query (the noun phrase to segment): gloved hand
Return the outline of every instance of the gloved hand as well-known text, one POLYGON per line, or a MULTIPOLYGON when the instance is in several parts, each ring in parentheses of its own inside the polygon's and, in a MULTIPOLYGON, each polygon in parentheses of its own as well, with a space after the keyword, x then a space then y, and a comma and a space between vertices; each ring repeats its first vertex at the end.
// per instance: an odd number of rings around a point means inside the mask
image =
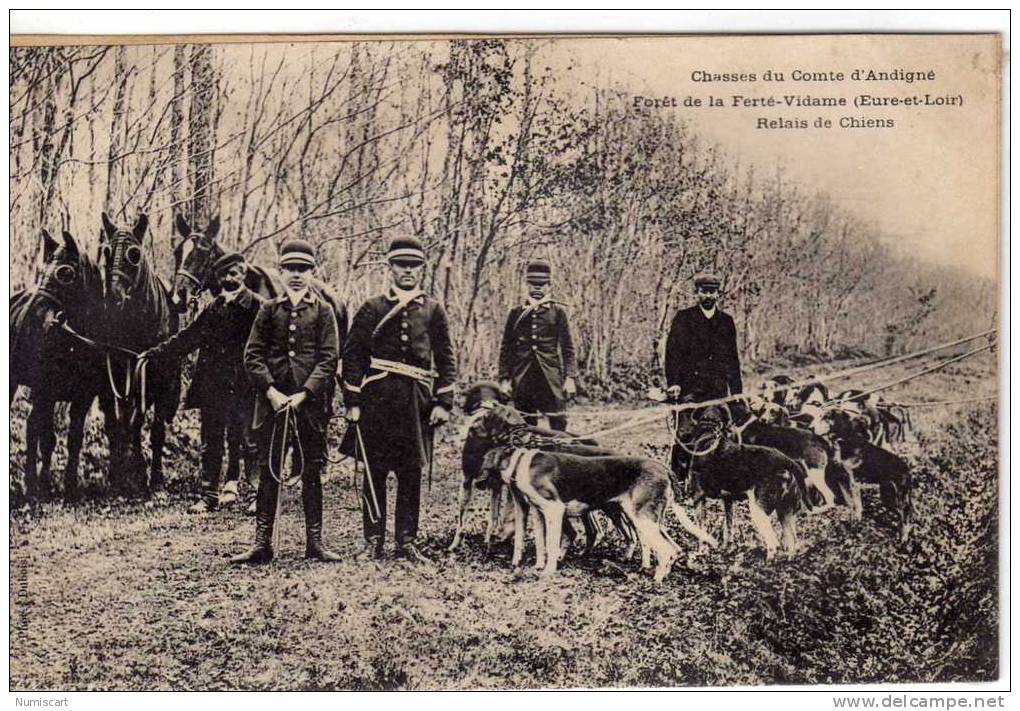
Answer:
POLYGON ((309 394, 304 390, 302 390, 297 393, 290 396, 287 402, 295 411, 299 408, 307 398, 309 394))
POLYGON ((271 406, 275 412, 284 408, 289 402, 290 398, 282 393, 271 385, 266 394, 271 406))
POLYGON ((440 405, 435 405, 432 410, 429 421, 429 425, 432 427, 437 427, 442 425, 449 421, 450 417, 450 412, 440 405))
POLYGON ((667 388, 667 395, 670 400, 675 402, 680 400, 681 392, 681 386, 677 385, 674 385, 667 388))
POLYGON ((575 381, 573 377, 567 377, 564 383, 564 393, 568 399, 576 397, 577 390, 575 381))

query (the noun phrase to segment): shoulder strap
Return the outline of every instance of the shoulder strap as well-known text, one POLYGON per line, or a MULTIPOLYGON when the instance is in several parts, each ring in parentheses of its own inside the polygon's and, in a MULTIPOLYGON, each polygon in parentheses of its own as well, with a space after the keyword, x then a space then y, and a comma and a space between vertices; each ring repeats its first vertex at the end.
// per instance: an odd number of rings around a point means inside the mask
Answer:
POLYGON ((372 337, 374 338, 385 323, 391 320, 401 312, 414 300, 425 293, 419 290, 415 290, 402 294, 398 294, 397 300, 393 307, 382 317, 373 330, 372 337))

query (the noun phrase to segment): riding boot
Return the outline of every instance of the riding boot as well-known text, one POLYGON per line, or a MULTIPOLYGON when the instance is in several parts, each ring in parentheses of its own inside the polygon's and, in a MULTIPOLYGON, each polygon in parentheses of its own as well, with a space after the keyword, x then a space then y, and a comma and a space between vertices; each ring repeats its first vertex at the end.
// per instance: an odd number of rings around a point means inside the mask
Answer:
POLYGON ((323 494, 320 474, 316 472, 305 477, 302 483, 302 494, 306 527, 306 558, 329 562, 337 562, 342 559, 339 555, 325 548, 322 539, 322 512, 323 494))
POLYGON ((242 508, 251 513, 255 513, 259 478, 257 461, 255 457, 251 455, 245 455, 244 459, 243 468, 244 475, 239 490, 239 495, 242 508))
POLYGON ((259 487, 256 516, 256 531, 254 547, 229 559, 231 564, 260 564, 270 562, 273 558, 272 540, 279 484, 264 470, 259 487))

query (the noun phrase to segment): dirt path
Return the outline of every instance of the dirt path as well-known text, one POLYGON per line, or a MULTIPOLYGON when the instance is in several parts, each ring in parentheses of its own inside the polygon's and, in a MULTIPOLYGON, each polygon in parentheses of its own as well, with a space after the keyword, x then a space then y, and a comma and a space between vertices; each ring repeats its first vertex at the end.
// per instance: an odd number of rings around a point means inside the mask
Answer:
MULTIPOLYGON (((657 586, 631 563, 618 563, 615 540, 595 561, 572 559, 554 581, 511 575, 508 547, 486 557, 481 546, 481 501, 463 552, 447 556, 459 484, 459 454, 452 430, 441 443, 433 489, 423 493, 423 543, 436 562, 426 567, 391 560, 361 565, 350 559, 360 547, 360 516, 346 465, 333 465, 325 489, 326 539, 346 559, 335 566, 303 561, 303 521, 297 489, 285 493, 282 545, 273 566, 236 569, 224 560, 250 543, 254 521, 235 509, 204 516, 187 515, 185 501, 91 504, 72 509, 56 505, 12 517, 11 687, 15 689, 162 689, 465 688, 855 681, 877 678, 977 678, 992 672, 987 636, 975 622, 994 614, 994 588, 977 565, 995 554, 995 539, 972 535, 970 547, 946 546, 946 526, 959 526, 973 533, 992 528, 995 518, 995 443, 992 407, 921 415, 925 453, 916 459, 919 481, 917 537, 908 547, 897 547, 875 491, 866 493, 866 521, 853 525, 845 511, 802 521, 803 554, 766 567, 746 522, 738 549, 701 555, 657 586), (971 613, 971 632, 947 636, 941 615, 971 613), (942 436, 949 425, 968 429, 973 447, 953 448, 959 436, 942 436), (942 595, 943 612, 911 607, 922 596, 942 595), (956 521, 949 491, 967 518, 956 521), (944 661, 953 643, 959 665, 944 661)), ((977 377, 977 370, 960 369, 902 396, 930 397, 948 382, 977 377)), ((657 452, 665 441, 665 427, 641 433, 647 451, 657 452)), ((573 420, 582 432, 597 424, 579 411, 573 420)))

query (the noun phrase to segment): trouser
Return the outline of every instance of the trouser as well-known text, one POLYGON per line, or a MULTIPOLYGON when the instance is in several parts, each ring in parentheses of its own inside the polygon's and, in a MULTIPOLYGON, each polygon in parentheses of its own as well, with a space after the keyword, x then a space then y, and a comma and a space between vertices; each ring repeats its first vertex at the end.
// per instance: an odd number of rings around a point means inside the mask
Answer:
POLYGON ((540 368, 537 364, 533 364, 516 385, 513 392, 515 406, 523 413, 535 413, 537 414, 523 414, 523 419, 530 425, 535 426, 542 415, 538 413, 547 413, 550 429, 560 431, 566 431, 567 425, 567 417, 563 413, 565 409, 565 403, 554 394, 540 368))
MULTIPOLYGON (((418 533, 420 506, 420 496, 422 472, 418 466, 401 466, 393 469, 396 476, 396 502, 394 518, 395 541, 399 547, 414 541, 418 533)), ((366 541, 378 544, 385 540, 385 532, 387 513, 387 481, 388 469, 381 460, 375 467, 369 455, 369 471, 366 471, 363 479, 362 508, 363 528, 366 541)))
POLYGON ((238 411, 231 411, 230 415, 227 420, 226 441, 227 447, 227 461, 225 475, 225 482, 239 481, 241 472, 241 460, 245 463, 245 477, 249 486, 254 487, 258 485, 258 445, 251 429, 251 414, 242 408, 238 411))
POLYGON ((287 429, 291 430, 287 439, 293 441, 293 450, 291 456, 292 472, 284 472, 285 448, 283 441, 283 426, 280 416, 266 422, 258 431, 260 459, 260 473, 257 504, 259 518, 264 516, 269 522, 270 533, 274 523, 280 484, 278 479, 286 479, 288 474, 300 473, 306 530, 310 534, 321 531, 323 494, 321 476, 325 461, 326 439, 324 426, 320 428, 299 413, 287 429))
MULTIPOLYGON (((200 412, 200 454, 203 495, 213 501, 217 500, 223 462, 225 438, 230 441, 232 447, 238 447, 240 456, 244 461, 246 475, 251 485, 256 476, 258 458, 256 445, 250 430, 250 413, 238 403, 226 397, 221 405, 205 406, 200 412)), ((236 466, 232 468, 228 466, 227 481, 237 481, 239 473, 236 466)))
MULTIPOLYGON (((559 431, 566 431, 567 425, 567 417, 564 415, 548 415, 549 429, 559 431)), ((523 418, 528 425, 537 426, 540 415, 523 415, 523 418)))

